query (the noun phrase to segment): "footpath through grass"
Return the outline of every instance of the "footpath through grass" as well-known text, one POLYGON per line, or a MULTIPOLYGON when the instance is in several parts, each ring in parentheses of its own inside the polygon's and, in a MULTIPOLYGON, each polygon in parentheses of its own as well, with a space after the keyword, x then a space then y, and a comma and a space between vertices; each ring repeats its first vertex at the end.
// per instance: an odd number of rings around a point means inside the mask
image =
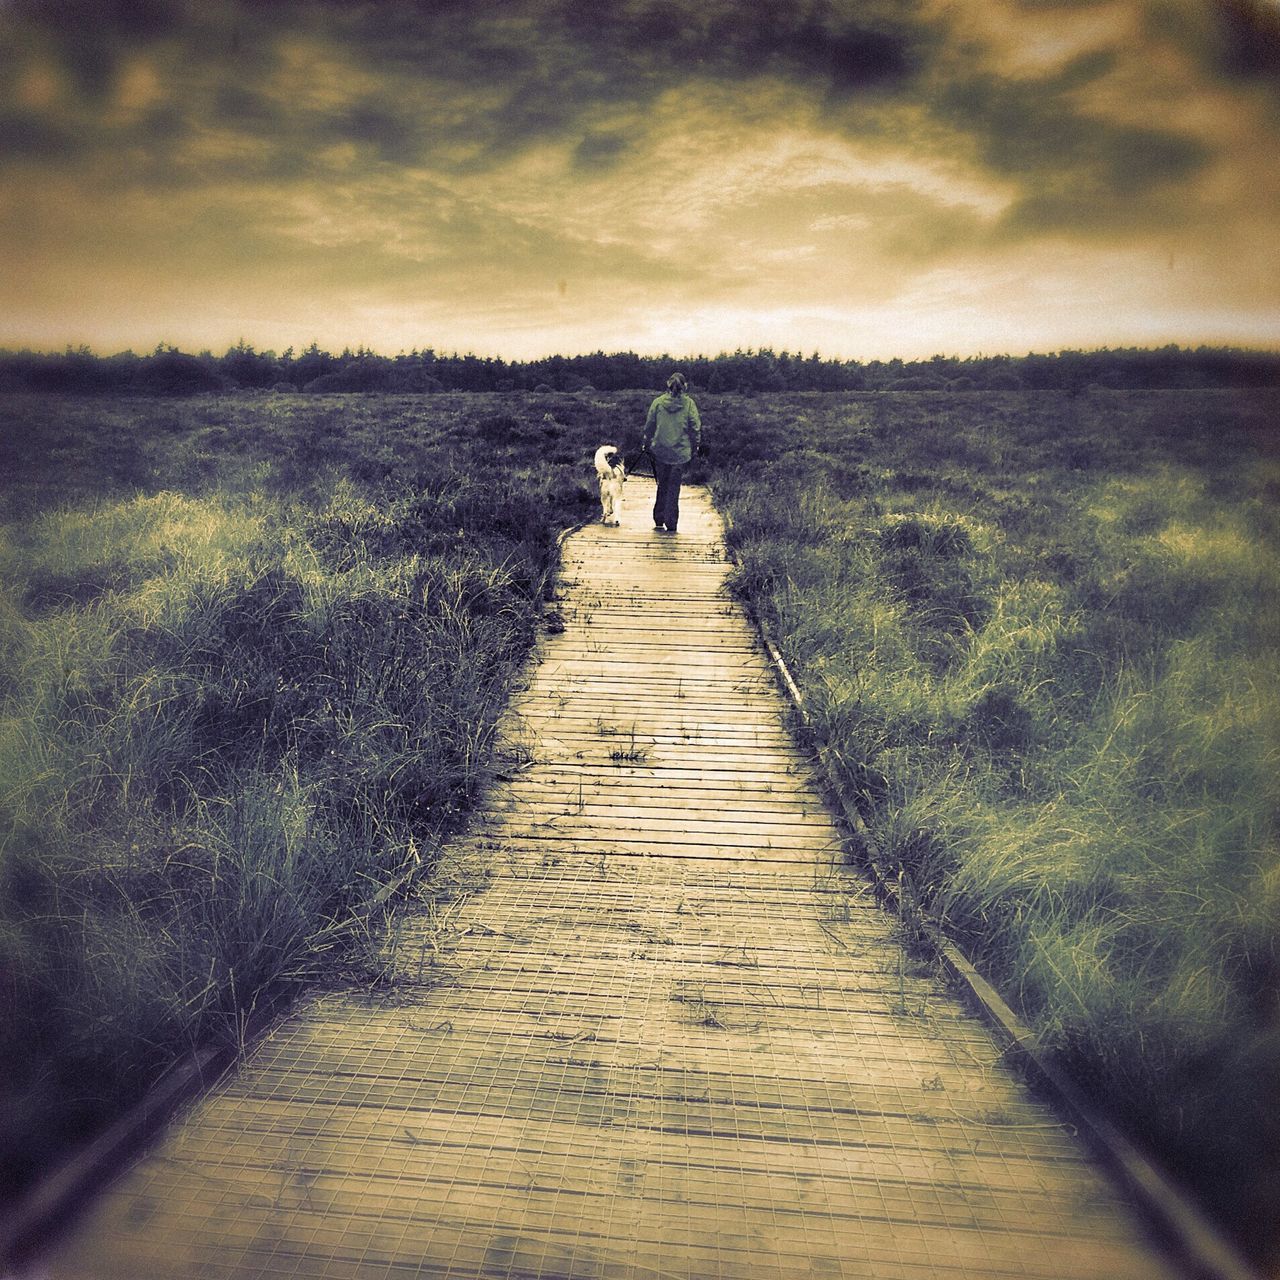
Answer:
POLYGON ((1273 393, 1123 393, 725 397, 714 409, 715 496, 732 515, 737 590, 767 621, 801 686, 847 790, 863 805, 890 875, 904 870, 936 916, 1035 1024, 1048 1046, 1104 1107, 1171 1166, 1258 1257, 1276 1263, 1280 1246, 1280 808, 1280 397, 1273 393))
POLYGON ((572 397, 507 397, 327 398, 240 396, 183 401, 8 398, 0 401, 6 516, 0 539, 0 1063, 0 1200, 11 1198, 60 1155, 136 1099, 166 1065, 196 1045, 236 1042, 252 1009, 319 976, 359 970, 378 946, 389 885, 427 883, 439 841, 462 822, 485 782, 497 718, 531 645, 553 567, 557 529, 590 516, 596 501, 588 460, 602 436, 599 408, 572 397))

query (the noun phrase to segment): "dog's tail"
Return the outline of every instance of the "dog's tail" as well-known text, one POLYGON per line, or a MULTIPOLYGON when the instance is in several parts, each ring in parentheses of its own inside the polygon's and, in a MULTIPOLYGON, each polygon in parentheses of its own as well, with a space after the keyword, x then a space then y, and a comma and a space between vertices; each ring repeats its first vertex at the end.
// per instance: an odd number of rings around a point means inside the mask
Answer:
POLYGON ((594 458, 594 465, 597 473, 602 479, 611 473, 610 457, 619 453, 617 446, 610 444, 600 445, 596 452, 594 458))

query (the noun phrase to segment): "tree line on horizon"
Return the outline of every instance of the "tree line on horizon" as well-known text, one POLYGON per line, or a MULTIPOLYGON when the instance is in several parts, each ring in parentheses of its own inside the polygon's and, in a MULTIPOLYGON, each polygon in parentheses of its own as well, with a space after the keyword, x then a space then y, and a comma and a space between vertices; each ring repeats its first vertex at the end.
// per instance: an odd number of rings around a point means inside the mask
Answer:
POLYGON ((0 391, 177 395, 246 390, 280 392, 577 392, 660 388, 673 368, 683 369, 694 389, 708 392, 1041 390, 1225 388, 1280 385, 1280 352, 1218 347, 1107 348, 1024 355, 933 356, 920 360, 844 360, 762 348, 691 357, 641 356, 631 352, 589 354, 516 361, 423 349, 388 357, 363 347, 334 354, 313 343, 302 351, 259 351, 243 340, 218 357, 207 350, 193 355, 163 343, 147 356, 128 351, 102 357, 83 345, 60 353, 0 350, 0 391))

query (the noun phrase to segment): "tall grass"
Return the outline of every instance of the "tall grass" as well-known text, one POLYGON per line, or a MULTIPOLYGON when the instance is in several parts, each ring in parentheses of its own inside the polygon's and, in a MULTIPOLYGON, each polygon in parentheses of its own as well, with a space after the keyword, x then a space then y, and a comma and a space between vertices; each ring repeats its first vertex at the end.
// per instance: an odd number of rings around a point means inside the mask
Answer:
MULTIPOLYGON (((65 486, 49 457, 38 457, 7 495, 15 519, 0 534, 0 1062, 0 1196, 9 1196, 131 1101, 177 1056, 196 1045, 237 1042, 253 1009, 359 960, 391 883, 430 874, 440 840, 462 823, 487 779, 497 719, 531 643, 553 567, 555 530, 588 513, 587 448, 538 430, 535 444, 483 440, 483 404, 458 414, 449 438, 401 449, 402 474, 369 473, 342 432, 272 425, 267 405, 236 403, 228 411, 226 475, 204 471, 185 493, 161 484, 190 477, 190 431, 170 430, 171 451, 150 453, 156 427, 137 449, 151 457, 147 490, 119 493, 115 478, 71 471, 65 486), (72 506, 49 502, 50 492, 83 488, 72 506), (582 466, 557 466, 546 454, 562 449, 582 466)), ((97 456, 97 423, 81 421, 79 435, 54 438, 85 467, 97 456)), ((123 410, 109 403, 71 411, 112 415, 109 439, 118 437, 123 410)), ((311 427, 327 428, 333 411, 317 405, 311 427)))
POLYGON ((885 862, 910 874, 928 905, 1033 1020, 1043 1039, 1099 1100, 1168 1161, 1261 1259, 1280 1254, 1280 849, 1277 842, 1280 784, 1280 470, 1273 447, 1274 396, 1169 396, 849 397, 820 414, 801 401, 770 405, 778 456, 760 457, 760 410, 744 402, 719 443, 715 492, 733 514, 737 588, 764 615, 796 673, 846 787, 862 801, 885 862))

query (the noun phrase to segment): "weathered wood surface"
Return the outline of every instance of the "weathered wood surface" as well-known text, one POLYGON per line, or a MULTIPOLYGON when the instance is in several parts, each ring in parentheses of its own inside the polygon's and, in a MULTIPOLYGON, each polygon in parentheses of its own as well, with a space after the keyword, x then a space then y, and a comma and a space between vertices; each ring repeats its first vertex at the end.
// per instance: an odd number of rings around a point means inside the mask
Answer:
POLYGON ((312 999, 263 1043, 235 1078, 195 1107, 158 1150, 123 1178, 39 1271, 52 1279, 396 1276, 646 1278, 951 1277, 1136 1280, 1170 1274, 1069 1130, 1010 1076, 990 1035, 895 938, 895 925, 841 862, 839 835, 781 721, 781 705, 746 622, 725 596, 720 524, 701 491, 686 489, 680 535, 651 533, 645 483, 632 480, 623 528, 587 527, 566 544, 562 633, 551 637, 509 721, 509 766, 473 836, 450 847, 445 892, 403 921, 390 961, 393 979, 377 998, 336 991, 312 999))

